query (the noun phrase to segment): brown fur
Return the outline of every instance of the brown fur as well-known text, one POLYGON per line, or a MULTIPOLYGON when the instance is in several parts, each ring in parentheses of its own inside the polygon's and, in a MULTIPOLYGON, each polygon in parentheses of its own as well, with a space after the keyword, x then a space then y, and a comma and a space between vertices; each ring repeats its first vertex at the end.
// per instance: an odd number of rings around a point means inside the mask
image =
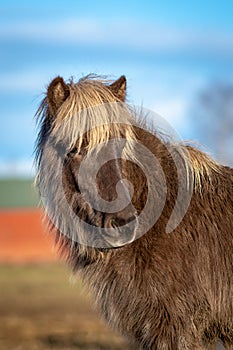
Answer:
MULTIPOLYGON (((90 286, 97 304, 108 323, 127 338, 131 343, 143 349, 176 350, 181 349, 202 349, 220 339, 227 349, 233 349, 233 263, 232 259, 233 245, 232 241, 233 205, 233 170, 215 163, 206 155, 191 146, 182 146, 190 156, 184 162, 191 174, 194 184, 194 190, 189 207, 183 220, 173 232, 166 234, 166 226, 175 203, 178 189, 177 172, 174 160, 170 155, 171 150, 178 157, 177 147, 171 144, 167 148, 155 132, 150 132, 143 128, 139 121, 137 126, 130 126, 128 131, 121 125, 107 133, 101 129, 92 131, 75 144, 73 137, 64 167, 63 182, 67 199, 73 210, 81 219, 98 227, 108 227, 114 221, 118 227, 132 219, 133 213, 129 207, 116 214, 106 214, 92 209, 79 192, 75 171, 79 166, 87 149, 89 141, 100 142, 101 137, 95 137, 99 133, 103 133, 103 139, 110 139, 120 135, 139 141, 159 159, 166 178, 167 188, 166 204, 159 219, 151 229, 140 238, 131 243, 115 249, 100 249, 81 245, 75 242, 75 233, 69 238, 57 230, 56 239, 61 251, 75 271, 79 271, 84 281, 90 286)), ((81 109, 85 108, 85 95, 90 96, 90 105, 116 101, 124 101, 126 93, 126 78, 122 77, 113 83, 87 77, 75 84, 71 81, 68 85, 59 76, 49 85, 47 95, 39 110, 41 116, 41 128, 37 143, 38 179, 39 186, 47 175, 42 169, 43 147, 48 137, 58 126, 58 122, 68 114, 77 96, 77 107, 82 100, 81 109)), ((121 160, 115 160, 105 164, 98 175, 97 181, 101 196, 107 200, 114 200, 116 196, 115 185, 122 175, 133 183, 134 191, 132 202, 137 211, 136 216, 142 211, 146 201, 148 188, 146 178, 139 166, 133 162, 121 160)), ((51 167, 57 166, 51 158, 51 167)), ((154 198, 159 195, 159 189, 154 198)))

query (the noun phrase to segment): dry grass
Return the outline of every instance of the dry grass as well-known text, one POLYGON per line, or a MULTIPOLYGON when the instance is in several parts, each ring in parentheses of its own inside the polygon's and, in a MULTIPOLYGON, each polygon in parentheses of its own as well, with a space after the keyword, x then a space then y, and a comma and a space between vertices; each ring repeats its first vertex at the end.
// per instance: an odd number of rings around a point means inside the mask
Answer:
POLYGON ((41 350, 60 349, 71 350, 75 349, 102 350, 130 350, 130 346, 118 336, 110 331, 99 318, 97 314, 92 308, 90 299, 82 289, 81 284, 78 279, 75 284, 70 282, 70 275, 64 266, 60 265, 51 264, 49 265, 0 265, 0 349, 17 350, 41 350))

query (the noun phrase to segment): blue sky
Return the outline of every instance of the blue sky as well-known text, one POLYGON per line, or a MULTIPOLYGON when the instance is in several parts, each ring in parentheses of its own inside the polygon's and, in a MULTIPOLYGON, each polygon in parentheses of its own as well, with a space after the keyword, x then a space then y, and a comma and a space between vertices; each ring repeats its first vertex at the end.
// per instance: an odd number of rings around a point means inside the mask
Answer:
POLYGON ((36 134, 33 116, 49 81, 58 74, 67 79, 71 76, 78 78, 91 72, 117 77, 124 73, 128 79, 128 101, 152 109, 160 114, 174 126, 184 139, 194 138, 198 141, 198 136, 192 128, 192 105, 198 93, 212 81, 233 81, 233 2, 224 0, 220 1, 121 1, 114 2, 108 1, 23 1, 0 1, 0 118, 1 122, 0 135, 0 174, 13 173, 18 174, 28 173, 31 167, 34 142, 36 134))

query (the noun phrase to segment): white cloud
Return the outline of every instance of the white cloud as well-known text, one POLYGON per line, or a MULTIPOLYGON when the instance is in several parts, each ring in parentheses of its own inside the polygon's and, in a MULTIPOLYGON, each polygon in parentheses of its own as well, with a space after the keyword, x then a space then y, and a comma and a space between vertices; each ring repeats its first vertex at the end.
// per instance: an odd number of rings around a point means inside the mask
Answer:
POLYGON ((4 159, 0 160, 0 178, 11 177, 24 177, 31 178, 35 176, 35 170, 33 166, 33 160, 27 159, 21 159, 8 161, 4 159))
POLYGON ((65 44, 72 44, 103 45, 113 47, 124 47, 134 49, 150 51, 158 50, 169 51, 190 51, 195 53, 216 54, 220 54, 224 53, 233 54, 233 38, 232 33, 215 31, 205 31, 198 29, 180 28, 162 25, 158 23, 154 24, 140 22, 121 20, 115 21, 107 19, 98 20, 89 18, 66 18, 68 19, 53 21, 45 21, 9 22, 1 24, 0 34, 0 38, 11 38, 65 44))

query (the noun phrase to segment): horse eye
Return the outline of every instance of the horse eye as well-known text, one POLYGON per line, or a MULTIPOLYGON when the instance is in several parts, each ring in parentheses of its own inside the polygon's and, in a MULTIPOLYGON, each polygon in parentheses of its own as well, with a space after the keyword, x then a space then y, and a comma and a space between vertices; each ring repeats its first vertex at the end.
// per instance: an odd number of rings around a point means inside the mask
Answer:
POLYGON ((77 152, 77 147, 74 147, 73 149, 68 152, 67 156, 74 156, 77 152))

